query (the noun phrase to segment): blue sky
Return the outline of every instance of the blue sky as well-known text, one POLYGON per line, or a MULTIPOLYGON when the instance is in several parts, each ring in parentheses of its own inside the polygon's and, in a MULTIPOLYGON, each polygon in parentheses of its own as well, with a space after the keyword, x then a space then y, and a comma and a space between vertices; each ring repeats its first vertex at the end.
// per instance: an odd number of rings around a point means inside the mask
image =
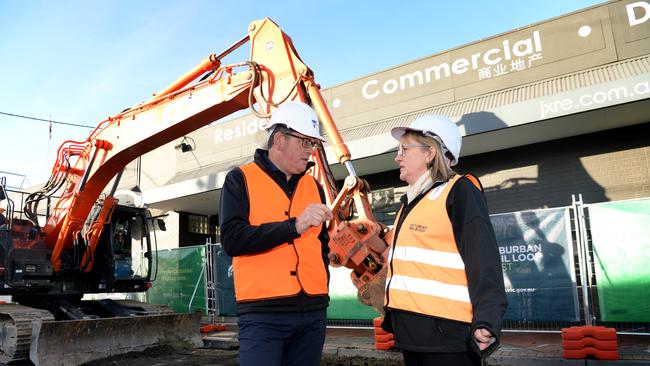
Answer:
MULTIPOLYGON (((251 0, 245 2, 193 1, 20 1, 0 0, 0 112, 93 126, 109 116, 145 99, 190 69, 210 53, 218 53, 245 35, 250 21, 270 16, 291 38, 300 56, 315 73, 317 81, 325 88, 472 42, 600 3, 588 0, 517 1, 513 0, 481 1, 322 1, 318 2, 251 0)), ((47 123, 0 115, 0 170, 26 175, 31 184, 43 183, 49 175, 57 148, 65 140, 84 140, 90 129, 55 124, 50 141, 47 123)), ((247 54, 241 53, 227 62, 243 61, 247 54)), ((10 183, 20 184, 21 179, 10 177, 10 183)))

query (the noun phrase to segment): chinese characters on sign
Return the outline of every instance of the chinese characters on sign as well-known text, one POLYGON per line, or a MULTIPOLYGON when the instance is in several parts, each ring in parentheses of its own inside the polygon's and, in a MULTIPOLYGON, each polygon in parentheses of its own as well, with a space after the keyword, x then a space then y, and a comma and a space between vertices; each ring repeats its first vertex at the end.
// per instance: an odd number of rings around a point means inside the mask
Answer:
POLYGON ((500 76, 513 72, 521 71, 532 67, 534 61, 541 60, 542 58, 542 53, 540 52, 538 53, 534 53, 526 58, 519 58, 515 59, 508 63, 500 63, 494 66, 488 66, 481 68, 477 70, 479 80, 482 80, 500 76))

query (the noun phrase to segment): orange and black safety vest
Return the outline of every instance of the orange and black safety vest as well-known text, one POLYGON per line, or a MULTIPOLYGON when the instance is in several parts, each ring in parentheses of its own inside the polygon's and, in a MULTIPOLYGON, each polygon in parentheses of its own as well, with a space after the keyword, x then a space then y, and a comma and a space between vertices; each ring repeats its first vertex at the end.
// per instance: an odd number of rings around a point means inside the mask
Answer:
MULTIPOLYGON (((302 291, 310 295, 324 295, 328 294, 327 275, 322 255, 321 243, 318 237, 322 227, 312 227, 291 242, 285 243, 262 253, 233 257, 235 295, 237 302, 271 299, 295 296, 302 291)), ((241 167, 245 179, 250 206, 249 215, 250 225, 258 226, 265 223, 282 221, 299 216, 309 204, 321 202, 317 183, 312 176, 304 175, 300 179, 290 199, 274 180, 255 163, 250 163, 241 167)))
MULTIPOLYGON (((472 321, 472 305, 470 300, 464 262, 458 250, 446 207, 447 198, 452 188, 461 176, 456 175, 449 181, 427 192, 405 217, 393 242, 389 259, 390 263, 384 305, 388 308, 401 310, 469 323, 472 321)), ((468 176, 470 180, 481 189, 480 184, 474 176, 468 176)), ((403 208, 397 214, 395 225, 399 223, 403 208)))

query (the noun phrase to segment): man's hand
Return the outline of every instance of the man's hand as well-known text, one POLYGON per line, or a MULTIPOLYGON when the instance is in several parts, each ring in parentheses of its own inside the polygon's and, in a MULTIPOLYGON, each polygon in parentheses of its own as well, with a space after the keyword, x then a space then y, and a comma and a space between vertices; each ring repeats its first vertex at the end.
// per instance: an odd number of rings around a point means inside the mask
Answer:
POLYGON ((332 212, 327 205, 323 204, 311 204, 296 218, 295 225, 296 229, 299 234, 301 234, 306 231, 311 227, 318 227, 322 225, 322 223, 333 218, 332 212))
POLYGON ((489 345, 493 342, 493 337, 491 333, 491 332, 484 328, 477 328, 474 332, 474 337, 478 345, 480 351, 487 349, 489 345))

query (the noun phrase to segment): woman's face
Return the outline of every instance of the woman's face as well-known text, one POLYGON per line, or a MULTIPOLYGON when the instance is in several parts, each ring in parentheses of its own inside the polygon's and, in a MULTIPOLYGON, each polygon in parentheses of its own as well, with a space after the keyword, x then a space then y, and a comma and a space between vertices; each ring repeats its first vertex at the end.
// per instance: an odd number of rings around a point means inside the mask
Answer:
POLYGON ((400 145, 398 145, 398 151, 394 161, 399 165, 400 179, 410 185, 414 184, 427 170, 427 165, 435 156, 435 150, 432 148, 417 141, 414 137, 405 135, 400 138, 400 145))

